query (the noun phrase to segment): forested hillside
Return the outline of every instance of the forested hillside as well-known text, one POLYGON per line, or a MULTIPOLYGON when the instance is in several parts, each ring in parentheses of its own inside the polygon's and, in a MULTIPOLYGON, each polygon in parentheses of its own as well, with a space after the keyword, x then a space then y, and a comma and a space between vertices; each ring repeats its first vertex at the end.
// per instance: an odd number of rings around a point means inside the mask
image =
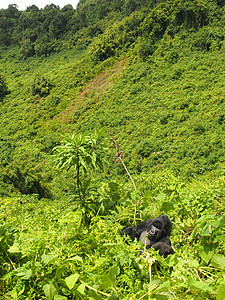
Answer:
POLYGON ((0 10, 0 239, 0 294, 3 299, 152 299, 223 299, 225 293, 224 218, 225 190, 225 10, 224 1, 218 0, 171 1, 167 0, 81 0, 75 9, 69 4, 61 9, 53 3, 40 10, 35 4, 20 12, 15 4, 0 10), (164 259, 154 250, 144 250, 144 255, 139 254, 142 247, 137 241, 125 243, 120 234, 122 229, 166 213, 173 223, 171 239, 175 254, 164 259))

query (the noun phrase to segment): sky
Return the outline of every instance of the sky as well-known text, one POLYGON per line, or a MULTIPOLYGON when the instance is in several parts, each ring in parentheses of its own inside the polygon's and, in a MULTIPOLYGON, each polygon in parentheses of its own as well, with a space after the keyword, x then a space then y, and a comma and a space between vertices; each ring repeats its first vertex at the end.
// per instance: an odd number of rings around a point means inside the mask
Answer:
POLYGON ((19 10, 25 10, 27 6, 35 5, 39 8, 44 8, 46 5, 54 3, 56 5, 60 6, 60 8, 64 7, 65 5, 70 4, 74 7, 72 8, 76 8, 77 4, 80 1, 78 0, 0 0, 0 9, 2 8, 7 9, 9 4, 15 4, 17 5, 19 10))

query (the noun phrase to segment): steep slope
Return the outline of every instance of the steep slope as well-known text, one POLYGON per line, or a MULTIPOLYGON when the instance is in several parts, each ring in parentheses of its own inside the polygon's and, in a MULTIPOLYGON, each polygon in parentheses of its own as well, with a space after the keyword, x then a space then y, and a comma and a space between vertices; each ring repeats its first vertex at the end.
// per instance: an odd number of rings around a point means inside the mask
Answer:
MULTIPOLYGON (((78 31, 79 38, 74 47, 69 43, 73 40, 60 40, 71 49, 66 50, 59 47, 57 53, 40 57, 34 56, 22 60, 17 46, 1 49, 1 70, 7 80, 10 93, 1 100, 1 142, 2 146, 1 159, 2 189, 5 190, 5 184, 11 184, 23 193, 37 192, 42 195, 46 194, 41 187, 52 180, 53 170, 48 158, 52 152, 52 148, 60 142, 62 135, 90 131, 105 127, 107 137, 115 136, 127 156, 126 161, 130 169, 136 173, 156 171, 160 169, 171 169, 176 173, 183 176, 192 176, 204 174, 213 171, 223 172, 224 164, 224 86, 225 82, 224 65, 224 8, 215 1, 195 1, 191 4, 178 0, 174 3, 165 0, 150 6, 141 5, 125 14, 108 19, 98 36, 92 36, 91 31, 93 24, 87 24, 78 31)), ((56 7, 48 7, 49 11, 56 11, 56 7)), ((22 14, 17 21, 20 25, 22 14)), ((111 171, 113 163, 111 159, 110 164, 111 171)))

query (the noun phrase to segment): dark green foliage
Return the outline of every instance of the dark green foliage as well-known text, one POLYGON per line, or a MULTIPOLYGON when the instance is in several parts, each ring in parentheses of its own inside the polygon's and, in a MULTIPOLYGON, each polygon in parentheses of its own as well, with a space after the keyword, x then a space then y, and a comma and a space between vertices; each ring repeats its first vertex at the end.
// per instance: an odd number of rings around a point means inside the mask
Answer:
POLYGON ((202 26, 208 25, 210 17, 210 8, 214 5, 208 1, 202 2, 195 0, 190 3, 189 1, 182 1, 178 0, 173 2, 173 6, 175 14, 174 23, 175 26, 184 26, 186 29, 204 27, 202 26))
POLYGON ((0 138, 0 144, 1 152, 0 161, 0 165, 3 167, 7 166, 10 162, 11 160, 11 156, 13 151, 15 147, 15 146, 12 141, 10 141, 4 138, 0 138))
POLYGON ((2 77, 4 76, 0 74, 0 99, 2 98, 9 93, 9 91, 4 77, 2 77))
POLYGON ((41 97, 45 97, 50 94, 50 92, 53 86, 50 81, 43 76, 39 74, 37 74, 34 79, 34 81, 31 88, 31 92, 33 96, 38 95, 41 97))
POLYGON ((8 253, 8 249, 14 244, 16 232, 17 232, 16 227, 13 226, 5 222, 1 222, 3 221, 1 219, 0 226, 0 234, 1 238, 0 249, 0 262, 1 266, 0 271, 0 277, 1 277, 9 270, 8 267, 10 263, 12 258, 8 253))

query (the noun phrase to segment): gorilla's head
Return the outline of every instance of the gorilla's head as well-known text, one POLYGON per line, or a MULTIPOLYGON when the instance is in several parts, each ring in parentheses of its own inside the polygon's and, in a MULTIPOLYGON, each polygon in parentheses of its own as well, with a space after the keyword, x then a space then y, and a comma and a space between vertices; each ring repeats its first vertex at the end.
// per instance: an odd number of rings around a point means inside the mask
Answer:
POLYGON ((151 222, 150 227, 148 231, 148 239, 151 241, 157 242, 158 241, 164 237, 169 236, 170 236, 171 231, 172 227, 172 224, 168 217, 166 215, 162 215, 158 217, 151 222))

